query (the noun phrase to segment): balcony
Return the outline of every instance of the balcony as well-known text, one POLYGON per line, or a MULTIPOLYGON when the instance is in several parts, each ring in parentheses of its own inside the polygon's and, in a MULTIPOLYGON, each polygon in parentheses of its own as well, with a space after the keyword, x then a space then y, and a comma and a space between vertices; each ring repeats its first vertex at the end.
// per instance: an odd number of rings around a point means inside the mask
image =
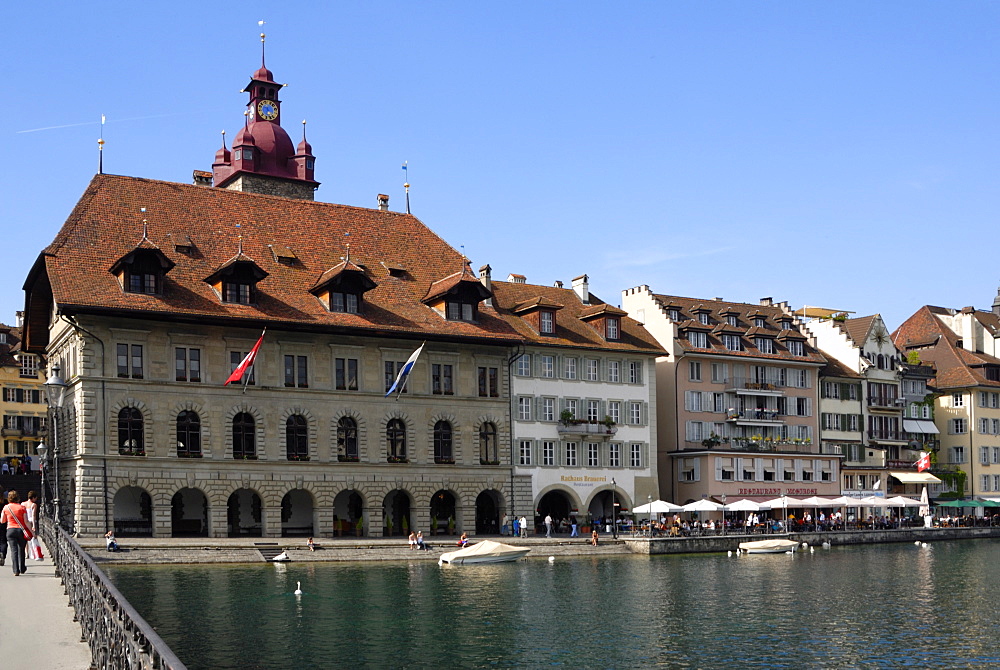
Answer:
POLYGON ((615 436, 618 427, 614 424, 608 424, 600 422, 591 422, 583 420, 568 420, 557 423, 557 431, 559 435, 578 436, 615 436))
POLYGON ((901 409, 905 402, 903 399, 894 397, 880 396, 869 396, 867 399, 867 406, 870 408, 893 409, 901 409))
POLYGON ((753 409, 740 411, 732 410, 727 413, 727 421, 732 421, 737 423, 760 424, 779 424, 783 423, 783 418, 776 410, 764 409, 753 409))
POLYGON ((741 394, 762 395, 771 395, 776 396, 785 395, 783 390, 784 385, 778 379, 768 380, 760 380, 741 377, 733 377, 725 380, 725 384, 727 391, 741 394))
POLYGON ((866 431, 870 440, 882 441, 907 442, 907 434, 905 431, 891 430, 883 430, 878 429, 866 431))
POLYGON ((0 434, 4 437, 20 437, 22 434, 22 430, 19 428, 9 428, 5 427, 0 430, 0 434))

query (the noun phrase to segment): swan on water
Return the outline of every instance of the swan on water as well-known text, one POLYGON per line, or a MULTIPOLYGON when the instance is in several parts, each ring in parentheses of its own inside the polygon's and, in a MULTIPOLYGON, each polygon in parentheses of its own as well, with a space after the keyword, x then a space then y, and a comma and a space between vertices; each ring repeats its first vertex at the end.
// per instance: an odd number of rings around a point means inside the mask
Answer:
POLYGON ((301 582, 297 580, 297 587, 295 591, 294 590, 294 595, 299 596, 303 594, 302 590, 301 589, 301 582))

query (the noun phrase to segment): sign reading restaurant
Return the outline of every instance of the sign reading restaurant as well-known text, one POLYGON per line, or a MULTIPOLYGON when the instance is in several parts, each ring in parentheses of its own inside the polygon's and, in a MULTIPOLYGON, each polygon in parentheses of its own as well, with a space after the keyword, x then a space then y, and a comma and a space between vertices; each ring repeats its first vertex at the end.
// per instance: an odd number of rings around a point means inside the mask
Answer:
MULTIPOLYGON (((782 490, 779 488, 742 488, 738 490, 738 495, 774 496, 782 495, 782 490)), ((788 488, 783 492, 787 495, 817 495, 817 488, 788 488)))
POLYGON ((593 483, 606 482, 608 478, 604 477, 580 476, 563 475, 560 478, 562 482, 584 482, 593 483))

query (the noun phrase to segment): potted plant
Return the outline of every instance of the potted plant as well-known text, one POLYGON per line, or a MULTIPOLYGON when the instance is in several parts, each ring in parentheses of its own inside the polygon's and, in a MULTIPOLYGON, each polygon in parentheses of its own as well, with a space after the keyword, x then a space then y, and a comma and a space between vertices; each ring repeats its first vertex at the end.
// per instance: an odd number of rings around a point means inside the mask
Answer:
POLYGON ((390 515, 385 515, 385 521, 384 525, 387 530, 387 535, 392 537, 393 531, 393 521, 390 515))
POLYGON ((432 516, 430 522, 431 535, 436 535, 438 528, 438 521, 436 516, 432 516))
POLYGON ((567 425, 571 423, 575 423, 575 417, 572 411, 565 409, 560 413, 560 419, 562 423, 567 425))
POLYGON ((447 523, 448 535, 454 535, 455 525, 455 520, 453 516, 449 518, 447 523))
POLYGON ((404 515, 401 522, 402 532, 403 535, 409 535, 409 530, 408 515, 404 515))
POLYGON ((357 537, 363 537, 363 517, 359 517, 356 523, 356 533, 357 537))

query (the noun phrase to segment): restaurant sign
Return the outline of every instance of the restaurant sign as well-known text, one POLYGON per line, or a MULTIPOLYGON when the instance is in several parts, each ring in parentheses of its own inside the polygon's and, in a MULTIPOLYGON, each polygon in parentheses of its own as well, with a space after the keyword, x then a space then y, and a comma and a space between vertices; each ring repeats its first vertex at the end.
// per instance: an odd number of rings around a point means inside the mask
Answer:
MULTIPOLYGON (((778 496, 782 494, 781 488, 739 488, 738 495, 769 496, 778 496)), ((788 488, 783 492, 787 495, 817 495, 818 491, 816 488, 788 488)))

